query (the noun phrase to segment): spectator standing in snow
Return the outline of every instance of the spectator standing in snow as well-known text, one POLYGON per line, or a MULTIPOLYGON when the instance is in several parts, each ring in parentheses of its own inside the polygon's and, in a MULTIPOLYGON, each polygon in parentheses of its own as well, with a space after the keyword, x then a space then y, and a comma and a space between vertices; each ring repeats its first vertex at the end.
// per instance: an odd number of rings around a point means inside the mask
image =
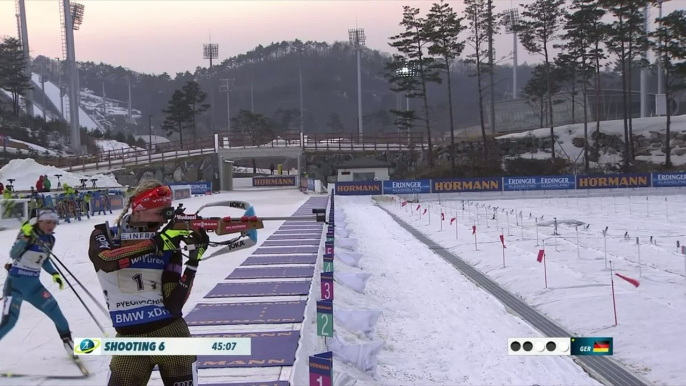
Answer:
POLYGON ((44 187, 43 180, 44 177, 41 174, 38 179, 36 183, 36 191, 39 192, 43 192, 44 187))
POLYGON ((51 183, 47 175, 44 175, 43 178, 43 182, 42 180, 44 192, 50 192, 51 190, 51 183))
POLYGON ((274 173, 274 171, 275 167, 273 163, 271 163, 270 166, 271 175, 275 174, 274 173))

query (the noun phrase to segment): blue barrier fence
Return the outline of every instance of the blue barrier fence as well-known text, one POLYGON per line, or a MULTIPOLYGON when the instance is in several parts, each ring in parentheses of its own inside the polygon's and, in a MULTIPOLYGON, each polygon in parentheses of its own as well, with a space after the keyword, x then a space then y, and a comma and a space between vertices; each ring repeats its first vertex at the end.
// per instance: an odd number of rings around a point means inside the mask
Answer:
POLYGON ((188 183, 181 182, 177 183, 169 183, 168 186, 182 186, 187 185, 191 187, 191 195, 203 195, 212 193, 212 186, 211 182, 198 182, 188 183))
POLYGON ((528 176, 468 178, 452 178, 407 180, 337 182, 335 188, 335 195, 371 195, 394 194, 437 193, 486 192, 566 190, 605 189, 629 188, 672 187, 686 186, 686 172, 670 172, 668 173, 646 173, 591 175, 528 176))

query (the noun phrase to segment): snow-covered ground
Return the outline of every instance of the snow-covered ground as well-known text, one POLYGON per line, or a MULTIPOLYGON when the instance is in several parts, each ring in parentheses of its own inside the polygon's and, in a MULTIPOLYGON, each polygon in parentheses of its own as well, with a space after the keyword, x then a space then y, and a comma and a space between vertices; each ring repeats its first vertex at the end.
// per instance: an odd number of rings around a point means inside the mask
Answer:
MULTIPOLYGON (((375 379, 335 360, 334 369, 345 372, 357 379, 357 385, 511 385, 599 385, 568 357, 539 356, 533 357, 507 355, 507 337, 541 336, 538 332, 519 318, 510 314, 498 300, 471 282, 452 266, 403 229, 368 197, 336 197, 336 207, 345 213, 346 229, 353 231, 349 237, 358 240, 357 252, 363 254, 358 268, 349 267, 338 260, 335 264, 336 272, 366 272, 371 274, 363 295, 337 282, 335 286, 334 310, 379 310, 383 312, 376 325, 373 339, 384 341, 385 345, 378 355, 378 367, 375 379)), ((370 342, 363 335, 336 325, 336 333, 348 344, 370 342)))
MULTIPOLYGON (((81 185, 80 179, 85 178, 91 179, 97 178, 96 186, 105 187, 121 187, 114 176, 110 174, 106 175, 102 174, 90 175, 86 175, 62 170, 53 166, 43 165, 30 158, 25 159, 16 159, 12 160, 6 165, 0 169, 0 181, 7 185, 9 179, 16 179, 13 183, 15 190, 28 190, 35 185, 40 175, 47 175, 51 182, 53 192, 57 187, 57 179, 56 174, 61 174, 60 183, 67 183, 75 188, 81 185)), ((88 186, 93 185, 88 181, 88 186)))
POLYGON ((686 242, 686 226, 683 221, 686 210, 686 197, 679 195, 626 196, 619 192, 603 197, 543 197, 501 200, 495 199, 465 201, 463 210, 462 201, 424 202, 399 206, 400 201, 383 205, 439 244, 462 258, 577 336, 613 336, 615 342, 614 357, 635 373, 657 384, 666 385, 686 384, 683 364, 686 357, 686 257, 677 250, 676 244, 686 242), (640 281, 638 289, 615 275, 614 280, 618 325, 614 327, 614 321, 609 260, 615 272, 640 281), (545 249, 548 288, 544 288, 544 266, 536 260, 539 249, 545 249), (499 234, 504 234, 506 262, 504 266, 499 234), (474 246, 473 225, 477 227, 478 251, 474 246), (558 237, 553 236, 555 218, 558 223, 558 237), (441 232, 441 210, 446 213, 441 232), (605 244, 607 248, 608 269, 605 268, 605 244), (451 227, 450 219, 455 217, 457 221, 451 227), (607 227, 607 238, 603 237, 603 230, 607 227), (419 217, 426 207, 431 210, 419 217), (521 212, 522 218, 514 217, 521 212))
MULTIPOLYGON (((583 148, 575 147, 571 141, 575 138, 584 138, 584 125, 578 123, 555 127, 554 132, 558 139, 556 146, 556 154, 577 163, 583 163, 583 148)), ((641 135, 647 138, 651 137, 651 131, 665 135, 666 117, 633 118, 633 136, 641 135)), ((611 121, 601 121, 600 128, 601 133, 608 135, 619 135, 622 140, 624 135, 624 125, 623 120, 615 120, 611 121)), ((550 128, 542 128, 518 133, 499 136, 497 139, 523 139, 531 136, 539 138, 550 138, 550 128)), ((671 117, 671 133, 686 134, 686 115, 671 117)), ((636 156, 637 160, 649 161, 657 164, 664 163, 664 154, 659 147, 648 149, 652 152, 650 156, 636 156)), ((611 163, 615 164, 623 162, 621 154, 611 154, 601 154, 599 162, 603 164, 611 163)), ((550 152, 522 153, 521 158, 550 159, 550 152)), ((672 153, 672 164, 677 165, 686 164, 686 154, 680 156, 672 153)), ((596 122, 588 122, 589 144, 595 143, 591 138, 591 133, 595 132, 596 122)))
MULTIPOLYGON (((51 322, 39 311, 28 304, 24 304, 17 325, 0 343, 0 371, 12 371, 16 373, 78 374, 78 370, 69 361, 51 322), (11 347, 21 347, 14 351, 11 347)), ((106 221, 113 222, 119 213, 115 213, 57 226, 55 253, 90 291, 100 301, 100 287, 94 269, 87 256, 89 236, 94 225, 106 221)), ((252 189, 183 200, 184 205, 190 212, 207 203, 231 199, 245 200, 247 194, 258 214, 272 216, 290 216, 308 197, 296 190, 252 189)), ((185 315, 200 301, 209 301, 202 297, 251 254, 253 248, 210 259, 201 263, 194 284, 192 292, 184 308, 185 315)), ((59 304, 70 324, 74 337, 99 336, 103 335, 73 293, 67 289, 60 291, 44 272, 42 281, 58 300, 59 304)), ((48 386, 53 385, 88 386, 105 384, 110 356, 84 357, 84 361, 94 375, 87 379, 53 380, 47 381, 28 378, 0 378, 0 385, 35 385, 48 386)), ((265 380, 260 374, 271 375, 277 368, 226 369, 208 369, 199 371, 200 383, 214 383, 223 376, 237 377, 243 374, 252 375, 251 381, 265 380)), ((266 330, 283 330, 287 327, 283 325, 260 326, 243 325, 239 326, 191 327, 192 333, 239 330, 245 331, 266 330)), ((5 247, 0 253, 0 257, 7 258, 10 245, 16 236, 16 230, 0 231, 0 240, 5 247)), ((265 228, 257 233, 261 243, 283 223, 278 221, 265 222, 265 228)), ((86 300, 102 325, 114 336, 110 320, 95 308, 90 301, 86 300)), ((211 215, 233 215, 242 212, 227 208, 225 213, 214 213, 221 209, 213 208, 211 215)), ((158 375, 154 373, 149 385, 163 385, 158 375)), ((0 272, 0 281, 4 281, 6 272, 3 268, 0 272)), ((224 237, 211 235, 212 239, 220 240, 224 237)), ((263 298, 266 302, 271 298, 263 298)), ((104 307, 104 299, 100 302, 104 307)))
MULTIPOLYGON (((45 94, 56 107, 58 112, 61 107, 60 100, 60 91, 59 87, 50 81, 46 81, 44 85, 45 87, 45 94)), ((81 106, 79 109, 79 124, 89 130, 94 130, 99 127, 81 106)), ((40 75, 32 72, 32 80, 35 88, 36 86, 41 90, 43 85, 40 82, 40 75)), ((63 95, 63 100, 65 112, 65 119, 69 120, 68 112, 69 100, 68 95, 63 95)))
POLYGON ((133 147, 125 143, 114 140, 96 140, 96 144, 103 152, 112 151, 122 151, 126 152, 131 151, 139 151, 147 153, 145 149, 138 147, 133 147))

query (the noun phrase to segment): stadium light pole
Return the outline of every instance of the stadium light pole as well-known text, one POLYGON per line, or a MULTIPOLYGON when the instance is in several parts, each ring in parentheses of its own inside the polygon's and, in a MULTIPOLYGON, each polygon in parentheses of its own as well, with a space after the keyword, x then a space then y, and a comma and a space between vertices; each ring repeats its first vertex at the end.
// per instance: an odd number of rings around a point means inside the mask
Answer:
MULTIPOLYGON (((220 79, 220 85, 219 92, 226 92, 227 96, 227 117, 228 137, 229 135, 228 142, 230 140, 231 134, 230 111, 230 92, 233 85, 234 79, 232 78, 225 79, 220 79)), ((230 141, 228 145, 230 146, 230 141)))
MULTIPOLYGON (((210 85, 212 84, 213 66, 213 60, 218 58, 218 44, 214 44, 210 42, 209 44, 203 44, 203 55, 204 59, 209 59, 209 75, 210 85)), ((210 125, 210 131, 213 132, 213 126, 215 117, 214 94, 214 87, 210 86, 210 125)))
POLYGON ((518 39, 516 30, 516 26, 519 22, 518 9, 515 8, 504 11, 507 19, 505 25, 506 33, 513 35, 513 90, 512 95, 513 99, 517 99, 517 76, 518 56, 517 58, 518 39))
POLYGON ((148 146, 149 162, 151 162, 152 146, 152 126, 151 121, 152 115, 149 115, 149 139, 148 146))
POLYGON ((366 37, 363 28, 356 28, 354 29, 349 29, 348 31, 350 44, 353 46, 356 52, 357 66, 357 76, 358 98, 358 128, 359 140, 361 143, 363 134, 362 117, 362 108, 361 77, 361 52, 362 48, 365 44, 366 37))
POLYGON ((62 0, 62 5, 60 9, 64 32, 63 43, 63 53, 64 57, 67 62, 69 77, 69 104, 71 147, 73 152, 76 154, 82 153, 80 137, 79 110, 80 89, 79 87, 78 70, 76 65, 74 37, 74 31, 79 29, 83 21, 84 9, 84 5, 77 3, 70 3, 70 0, 62 0))
MULTIPOLYGON (((401 77, 407 78, 408 77, 412 77, 416 75, 416 71, 412 68, 408 66, 404 66, 396 71, 396 76, 401 77)), ((405 92, 406 106, 406 110, 404 111, 408 112, 409 110, 409 94, 405 92)), ((410 126, 408 121, 407 130, 407 135, 408 143, 409 145, 410 137, 410 126)))
MULTIPOLYGON (((32 78, 32 74, 30 57, 28 33, 26 13, 25 0, 18 0, 17 4, 18 8, 17 22, 19 23, 18 34, 19 32, 19 39, 22 45, 23 55, 26 66, 24 71, 26 76, 30 79, 32 78)), ((34 116, 33 101, 33 93, 31 87, 25 91, 25 102, 27 115, 33 118, 34 116)), ((44 114, 45 119, 45 106, 43 106, 44 114)))

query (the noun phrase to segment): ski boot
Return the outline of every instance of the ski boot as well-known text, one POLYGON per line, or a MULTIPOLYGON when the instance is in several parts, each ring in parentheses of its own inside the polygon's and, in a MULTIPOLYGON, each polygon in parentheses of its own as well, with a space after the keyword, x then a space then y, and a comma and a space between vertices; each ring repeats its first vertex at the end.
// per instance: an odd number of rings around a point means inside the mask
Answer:
POLYGON ((89 372, 79 357, 75 355, 74 350, 74 343, 70 332, 65 334, 60 334, 65 350, 70 358, 79 369, 84 376, 88 376, 89 372))

